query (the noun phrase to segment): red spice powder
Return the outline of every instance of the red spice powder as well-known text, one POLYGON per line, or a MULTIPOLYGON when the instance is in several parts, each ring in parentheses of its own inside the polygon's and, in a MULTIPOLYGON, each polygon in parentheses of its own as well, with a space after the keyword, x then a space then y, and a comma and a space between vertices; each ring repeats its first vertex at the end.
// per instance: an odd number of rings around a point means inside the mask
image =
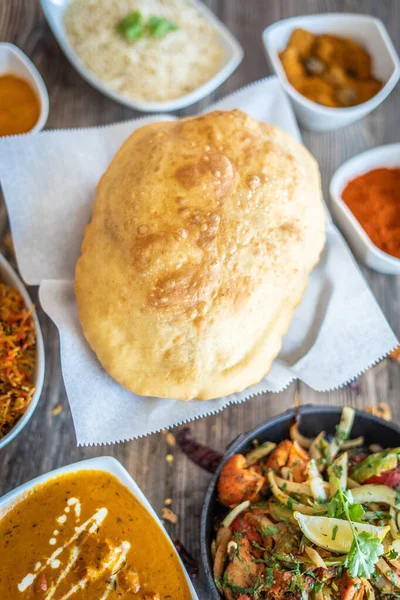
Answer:
POLYGON ((400 168, 391 169, 385 168, 380 168, 368 172, 356 178, 348 183, 342 194, 343 199, 362 226, 371 240, 378 248, 391 255, 400 258, 400 168))

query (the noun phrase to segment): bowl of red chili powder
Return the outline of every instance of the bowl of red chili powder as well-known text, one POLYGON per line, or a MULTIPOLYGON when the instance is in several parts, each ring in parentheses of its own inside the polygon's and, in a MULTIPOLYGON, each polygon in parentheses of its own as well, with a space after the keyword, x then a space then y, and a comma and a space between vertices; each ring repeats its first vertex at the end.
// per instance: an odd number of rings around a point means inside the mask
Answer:
POLYGON ((400 274, 400 144, 391 144, 372 149, 356 156, 344 163, 336 172, 331 181, 330 187, 331 205, 333 216, 359 260, 374 270, 388 274, 400 274))

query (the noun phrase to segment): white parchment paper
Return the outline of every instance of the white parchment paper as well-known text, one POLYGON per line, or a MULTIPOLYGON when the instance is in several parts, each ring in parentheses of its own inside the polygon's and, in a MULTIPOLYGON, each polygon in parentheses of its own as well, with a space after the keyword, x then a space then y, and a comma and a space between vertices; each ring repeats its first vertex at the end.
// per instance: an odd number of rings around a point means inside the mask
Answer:
MULTIPOLYGON (((76 430, 78 444, 114 443, 141 436, 221 410, 232 402, 241 402, 254 395, 267 391, 281 391, 296 377, 320 392, 341 386, 371 366, 397 345, 397 341, 370 291, 340 234, 328 219, 326 247, 320 262, 311 275, 307 290, 268 377, 241 393, 206 402, 141 397, 125 390, 104 371, 83 336, 78 319, 73 287, 74 269, 79 253, 85 225, 89 221, 97 183, 119 146, 135 129, 148 122, 174 119, 167 115, 159 115, 100 128, 49 132, 0 140, 0 179, 7 205, 19 268, 25 281, 32 285, 40 285, 40 300, 44 309, 54 321, 60 333, 62 370, 76 430)), ((207 110, 240 108, 259 120, 274 123, 299 139, 300 135, 289 103, 276 78, 269 78, 251 85, 212 106, 207 110)))

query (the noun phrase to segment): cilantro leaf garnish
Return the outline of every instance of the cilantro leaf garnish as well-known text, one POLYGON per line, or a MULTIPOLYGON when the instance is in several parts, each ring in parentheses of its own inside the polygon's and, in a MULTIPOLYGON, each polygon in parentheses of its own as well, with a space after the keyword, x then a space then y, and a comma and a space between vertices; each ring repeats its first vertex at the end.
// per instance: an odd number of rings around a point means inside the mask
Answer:
POLYGON ((353 540, 350 551, 346 556, 345 565, 352 577, 370 578, 375 569, 375 565, 384 552, 384 548, 379 538, 373 536, 372 532, 365 532, 357 533, 351 515, 352 512, 356 517, 364 513, 361 505, 351 504, 351 494, 344 492, 341 487, 339 479, 335 479, 338 491, 336 495, 340 501, 342 506, 344 516, 349 523, 353 536, 353 540), (358 506, 362 509, 356 508, 358 506))
POLYGON ((128 41, 135 41, 143 37, 145 29, 142 17, 140 11, 136 10, 130 14, 120 21, 117 27, 118 32, 128 41))
POLYGON ((167 33, 178 30, 178 26, 174 23, 162 17, 152 16, 149 20, 147 24, 147 29, 149 33, 153 37, 159 38, 164 37, 167 33))
POLYGON ((346 558, 345 565, 348 569, 351 576, 353 577, 370 578, 375 569, 375 565, 384 552, 383 546, 378 538, 373 536, 372 532, 362 532, 358 534, 354 534, 353 542, 349 553, 346 558))
POLYGON ((267 527, 261 530, 261 533, 266 536, 271 536, 278 533, 279 529, 274 525, 268 525, 267 527))
POLYGON ((153 16, 146 22, 144 20, 140 11, 135 10, 120 21, 117 26, 117 30, 127 41, 131 42, 139 40, 146 34, 152 37, 161 38, 169 33, 178 29, 177 25, 167 19, 161 17, 153 16))
POLYGON ((386 554, 385 553, 385 558, 387 558, 389 560, 396 560, 399 556, 398 552, 397 552, 393 549, 386 554))
POLYGON ((336 538, 336 537, 338 530, 338 525, 336 525, 333 527, 332 536, 332 540, 335 540, 336 538))

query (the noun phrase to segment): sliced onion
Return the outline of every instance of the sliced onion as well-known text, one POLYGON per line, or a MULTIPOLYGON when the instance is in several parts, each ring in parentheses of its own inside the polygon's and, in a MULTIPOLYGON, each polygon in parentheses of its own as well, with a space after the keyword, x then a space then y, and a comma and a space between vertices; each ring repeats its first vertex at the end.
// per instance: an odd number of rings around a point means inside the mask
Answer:
POLYGON ((324 486, 324 482, 320 474, 314 459, 311 459, 308 464, 308 469, 309 483, 311 490, 312 495, 315 500, 327 501, 327 494, 324 486))
POLYGON ((308 483, 298 483, 284 479, 276 475, 275 476, 275 480, 278 486, 281 488, 285 485, 285 491, 287 491, 301 495, 312 496, 311 488, 308 483))
POLYGON ((275 449, 277 444, 269 441, 264 443, 247 453, 245 456, 248 466, 254 465, 260 460, 268 455, 275 449))
POLYGON ((396 503, 396 491, 384 485, 376 484, 366 484, 355 488, 351 491, 355 502, 360 504, 369 503, 383 503, 396 508, 400 511, 400 505, 396 503))
POLYGON ((232 540, 228 542, 227 549, 227 554, 229 555, 233 552, 237 550, 238 546, 237 542, 233 540, 232 540))
POLYGON ((325 432, 321 431, 316 437, 313 441, 310 447, 309 451, 310 457, 317 461, 321 459, 322 457, 322 453, 320 449, 321 442, 323 442, 325 434, 325 432))
POLYGON ((229 512, 224 519, 221 524, 224 527, 230 527, 233 522, 236 518, 236 517, 250 506, 250 502, 251 501, 247 500, 238 505, 229 512))
POLYGON ((359 436, 359 437, 351 439, 345 441, 340 445, 341 449, 346 450, 358 447, 363 446, 364 442, 364 438, 363 436, 359 436))
POLYGON ((292 498, 280 490, 276 482, 274 474, 271 470, 268 473, 268 478, 271 488, 272 493, 278 501, 292 510, 298 511, 304 514, 311 515, 322 514, 326 512, 326 507, 322 506, 313 506, 311 507, 296 501, 292 498))
POLYGON ((348 455, 346 451, 338 457, 328 469, 328 473, 330 476, 330 496, 333 497, 338 490, 338 487, 336 482, 336 478, 339 479, 339 483, 343 491, 347 488, 348 459, 348 455), (339 476, 336 474, 339 470, 339 476))
POLYGON ((218 534, 220 535, 220 539, 216 541, 215 551, 215 555, 213 569, 213 573, 214 577, 218 580, 222 577, 224 570, 225 564, 227 557, 227 547, 232 535, 232 530, 228 527, 220 527, 218 534))
POLYGON ((349 407, 343 407, 341 417, 335 436, 329 446, 330 450, 330 455, 331 459, 335 458, 340 448, 344 442, 348 440, 353 425, 355 414, 355 410, 349 407))
POLYGON ((380 572, 384 574, 387 578, 396 588, 400 588, 400 578, 396 573, 382 557, 376 564, 376 566, 380 572))
POLYGON ((311 547, 306 545, 304 548, 305 551, 308 556, 315 566, 322 568, 327 569, 327 565, 323 559, 315 549, 311 547))
POLYGON ((375 600, 375 594, 374 589, 369 580, 367 579, 363 579, 364 585, 365 585, 367 600, 375 600))
POLYGON ((357 487, 361 487, 359 486, 362 485, 353 479, 349 477, 347 477, 347 488, 349 489, 353 489, 357 487))
POLYGON ((216 552, 216 540, 214 539, 211 544, 211 555, 213 560, 214 560, 216 552))
POLYGON ((390 513, 391 517, 390 522, 390 526, 391 534, 394 540, 400 540, 400 533, 398 527, 398 512, 392 505, 390 508, 390 513))
POLYGON ((302 447, 308 449, 310 448, 313 441, 313 440, 304 436, 299 432, 298 428, 297 423, 294 423, 290 428, 290 436, 293 441, 297 441, 302 447))

